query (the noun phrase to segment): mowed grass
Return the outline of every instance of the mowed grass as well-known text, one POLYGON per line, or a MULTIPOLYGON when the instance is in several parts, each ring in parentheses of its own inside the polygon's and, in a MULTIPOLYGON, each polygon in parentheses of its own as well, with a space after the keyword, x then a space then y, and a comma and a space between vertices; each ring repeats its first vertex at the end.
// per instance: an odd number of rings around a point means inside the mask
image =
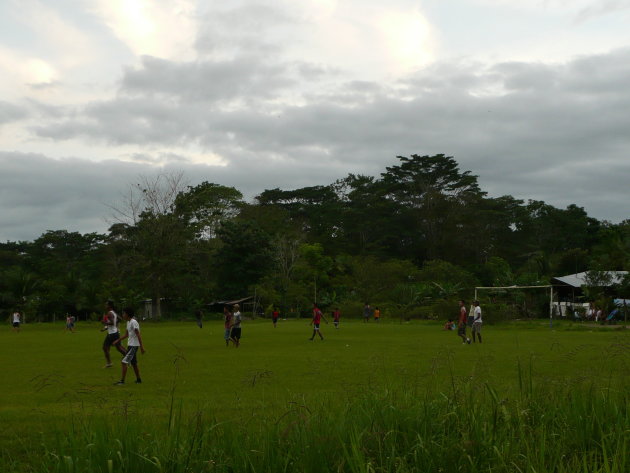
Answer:
MULTIPOLYGON (((306 319, 280 321, 275 329, 269 320, 244 321, 241 348, 225 347, 221 321, 206 321, 202 330, 192 322, 140 322, 146 353, 138 358, 144 384, 134 385, 134 374, 130 368, 126 386, 113 386, 120 376, 120 355, 112 349, 113 368, 106 369, 101 347, 104 336, 98 324, 78 323, 76 333, 65 332, 62 324, 27 324, 19 334, 8 329, 0 332, 0 344, 3 355, 3 386, 0 392, 0 420, 5 427, 0 435, 5 463, 11 450, 10 461, 24 470, 28 461, 17 458, 24 444, 63 434, 70 426, 89 418, 161 426, 170 431, 173 418, 202 413, 216 425, 224 423, 258 431, 303 411, 311 416, 344 409, 358 401, 374 405, 374 416, 383 404, 396 405, 396 397, 421 405, 448 398, 472 407, 483 398, 499 405, 533 394, 582 392, 588 398, 598 398, 611 390, 624 393, 630 385, 630 338, 627 331, 558 323, 552 330, 542 321, 483 327, 484 344, 462 345, 455 332, 444 331, 438 322, 405 322, 382 320, 379 324, 343 319, 338 331, 331 325, 321 324, 325 340, 308 341, 313 332, 306 319)), ((153 471, 189 471, 157 468, 153 471)), ((111 471, 134 471, 121 467, 111 471)))

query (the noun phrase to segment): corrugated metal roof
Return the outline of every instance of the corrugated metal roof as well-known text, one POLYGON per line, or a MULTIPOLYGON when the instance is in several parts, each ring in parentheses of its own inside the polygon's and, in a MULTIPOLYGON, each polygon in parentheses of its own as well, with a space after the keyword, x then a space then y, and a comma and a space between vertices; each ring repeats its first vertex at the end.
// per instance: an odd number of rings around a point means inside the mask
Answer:
MULTIPOLYGON (((558 281, 565 284, 578 288, 587 284, 587 276, 590 272, 583 272, 564 276, 551 278, 555 281, 558 281)), ((628 271, 606 271, 600 273, 607 273, 611 278, 610 284, 602 284, 602 286, 607 286, 620 283, 623 279, 628 273, 628 271)))

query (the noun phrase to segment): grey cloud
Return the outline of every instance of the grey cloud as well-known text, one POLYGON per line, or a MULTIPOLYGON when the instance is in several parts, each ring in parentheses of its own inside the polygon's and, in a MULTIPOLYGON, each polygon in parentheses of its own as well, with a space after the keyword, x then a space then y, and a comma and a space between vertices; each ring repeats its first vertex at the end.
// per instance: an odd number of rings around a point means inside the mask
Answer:
POLYGON ((121 176, 124 166, 112 166, 87 162, 81 159, 58 161, 36 154, 0 152, 0 167, 4 170, 0 175, 0 200, 2 208, 0 215, 0 240, 30 240, 49 230, 65 229, 84 232, 101 231, 106 227, 103 220, 104 211, 101 204, 113 198, 112 190, 121 176))
MULTIPOLYGON (((603 55, 582 57, 565 64, 505 63, 484 67, 477 64, 437 64, 401 82, 386 85, 357 81, 319 90, 315 87, 302 97, 304 105, 273 105, 253 101, 246 106, 230 109, 209 107, 205 102, 192 100, 189 91, 176 86, 179 80, 190 89, 207 79, 206 75, 217 63, 177 66, 164 61, 144 63, 142 72, 128 72, 123 82, 125 91, 134 90, 133 98, 123 94, 109 101, 90 104, 76 119, 45 124, 35 130, 39 135, 57 139, 82 137, 114 143, 162 146, 193 144, 223 157, 230 165, 212 171, 230 182, 249 182, 253 178, 267 188, 329 183, 349 172, 379 174, 397 155, 446 153, 455 157, 463 168, 478 174, 484 187, 494 195, 511 194, 518 198, 545 200, 552 204, 577 203, 597 217, 617 221, 628 217, 625 204, 630 196, 626 186, 618 185, 619 173, 627 172, 627 151, 630 147, 630 92, 626 86, 630 77, 630 50, 619 50, 603 55), (583 176, 598 176, 602 183, 583 191, 583 176), (165 79, 146 72, 167 71, 165 79), (171 98, 156 98, 157 91, 171 98)), ((271 84, 282 82, 281 67, 277 77, 271 77, 271 84)), ((232 97, 240 97, 241 91, 233 90, 232 97)))
POLYGON ((25 109, 4 101, 0 101, 0 125, 7 123, 16 121, 26 117, 28 115, 25 109))
POLYGON ((330 172, 313 163, 306 163, 302 168, 286 170, 283 162, 264 162, 246 152, 241 163, 227 166, 196 165, 183 161, 165 166, 158 166, 145 162, 140 163, 111 160, 103 162, 94 162, 79 158, 58 160, 41 155, 12 152, 0 152, 0 167, 3 171, 0 175, 0 241, 32 240, 49 230, 66 230, 84 233, 95 232, 105 233, 113 221, 111 207, 122 206, 122 195, 133 184, 139 182, 141 176, 153 176, 161 172, 183 172, 191 186, 205 181, 237 187, 249 200, 267 188, 289 186, 301 187, 311 184, 313 179, 319 182, 326 182, 330 172))
POLYGON ((51 82, 44 82, 32 83, 28 84, 29 87, 34 90, 44 90, 53 89, 57 87, 61 84, 59 81, 53 81, 51 82))
POLYGON ((265 56, 277 55, 282 49, 278 44, 275 33, 278 29, 295 23, 295 19, 288 17, 282 10, 261 4, 250 4, 224 9, 216 9, 206 14, 201 23, 200 31, 196 43, 197 50, 202 54, 211 54, 217 52, 231 51, 236 54, 245 51, 265 56))
POLYGON ((578 23, 584 22, 600 16, 624 10, 630 9, 630 1, 626 0, 608 0, 604 1, 598 0, 591 6, 581 9, 577 14, 575 18, 575 22, 578 23))
POLYGON ((287 67, 281 64, 269 64, 250 56, 242 56, 235 60, 177 63, 145 56, 140 68, 127 70, 122 81, 121 92, 136 95, 160 94, 186 102, 217 102, 224 103, 236 99, 257 101, 273 98, 278 91, 294 85, 296 81, 288 75, 287 67))

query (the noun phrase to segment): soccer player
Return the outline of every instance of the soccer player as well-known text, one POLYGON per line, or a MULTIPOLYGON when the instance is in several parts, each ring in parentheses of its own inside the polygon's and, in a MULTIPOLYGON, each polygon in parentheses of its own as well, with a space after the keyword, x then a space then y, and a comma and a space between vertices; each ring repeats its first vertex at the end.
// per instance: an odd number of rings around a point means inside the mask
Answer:
POLYGON ((72 332, 74 332, 75 320, 74 316, 73 316, 68 313, 66 315, 66 330, 72 332))
POLYGON ((364 323, 370 322, 369 321, 369 319, 372 314, 372 310, 369 304, 369 303, 366 302, 364 306, 363 313, 364 323))
POLYGON ((460 313, 458 323, 458 334, 462 339, 464 344, 470 344, 471 340, 466 336, 467 314, 464 300, 459 300, 460 313))
POLYGON ((136 384, 142 383, 139 369, 137 363, 137 352, 139 348, 144 355, 145 350, 140 332, 140 326, 136 319, 132 308, 124 308, 122 314, 123 318, 127 321, 127 326, 125 335, 116 340, 113 344, 120 345, 121 341, 127 338, 128 340, 126 353, 121 362, 122 367, 121 380, 114 384, 118 385, 124 385, 127 371, 129 363, 131 364, 136 376, 136 384))
POLYGON ((226 347, 229 346, 229 342, 230 340, 232 323, 233 315, 231 309, 228 305, 224 305, 224 336, 226 347))
POLYGON ((18 332, 20 331, 21 318, 21 314, 17 309, 12 315, 12 330, 18 332))
POLYGON ((276 328, 278 319, 280 314, 277 308, 274 308, 273 312, 272 313, 272 320, 274 328, 276 328))
POLYGON ((374 320, 375 322, 379 322, 381 314, 381 312, 379 308, 377 307, 375 307, 374 312, 374 320))
POLYGON ((482 342, 481 332, 482 324, 482 312, 478 300, 474 300, 474 319, 472 327, 472 340, 474 343, 477 335, 480 344, 482 342))
POLYGON ((241 325, 242 317, 240 312, 240 308, 239 304, 234 304, 234 312, 232 318, 231 335, 231 339, 237 349, 240 345, 241 331, 241 325))
MULTIPOLYGON (((106 312, 103 318, 103 322, 107 331, 107 334, 103 343, 103 350, 106 360, 105 368, 110 368, 112 365, 110 354, 110 348, 120 336, 118 325, 119 318, 115 310, 113 302, 109 300, 105 303, 106 312)), ((115 348, 124 356, 126 353, 125 349, 120 345, 116 343, 115 348)))
POLYGON ((332 315, 333 317, 333 322, 335 326, 335 327, 337 330, 339 325, 340 319, 340 311, 338 307, 333 311, 332 315))
POLYGON ((313 334, 309 340, 313 341, 316 334, 319 336, 322 341, 324 339, 320 331, 320 326, 321 320, 323 317, 327 324, 329 324, 327 320, 324 316, 322 312, 318 307, 315 302, 313 305, 313 316, 312 320, 310 324, 313 325, 313 334))

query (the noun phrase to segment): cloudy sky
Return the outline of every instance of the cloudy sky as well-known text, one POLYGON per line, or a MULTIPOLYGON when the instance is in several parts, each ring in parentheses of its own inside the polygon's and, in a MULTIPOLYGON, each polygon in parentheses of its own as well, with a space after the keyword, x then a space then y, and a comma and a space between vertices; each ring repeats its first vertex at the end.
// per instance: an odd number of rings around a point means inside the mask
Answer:
POLYGON ((478 174, 483 189, 493 196, 509 194, 519 198, 543 200, 559 207, 574 203, 585 208, 592 217, 618 222, 630 215, 630 0, 198 0, 0 0, 0 241, 32 240, 48 230, 106 232, 110 206, 140 177, 182 170, 193 185, 205 180, 238 188, 249 198, 267 188, 291 188, 330 183, 351 173, 377 175, 399 155, 443 153, 455 157, 462 169, 478 174))

